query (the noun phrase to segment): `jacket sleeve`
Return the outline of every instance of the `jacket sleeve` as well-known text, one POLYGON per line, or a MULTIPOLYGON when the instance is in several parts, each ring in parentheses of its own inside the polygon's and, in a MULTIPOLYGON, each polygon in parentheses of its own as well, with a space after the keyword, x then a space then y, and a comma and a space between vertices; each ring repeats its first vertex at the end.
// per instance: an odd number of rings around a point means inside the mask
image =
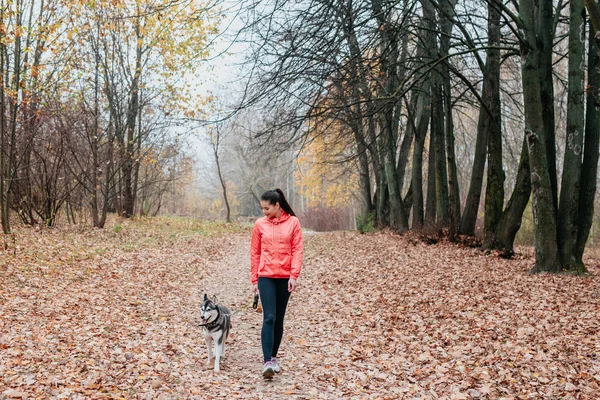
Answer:
POLYGON ((257 224, 255 224, 252 233, 251 248, 250 253, 250 278, 253 285, 258 283, 258 268, 260 263, 261 253, 261 234, 257 224))
POLYGON ((295 219, 295 222, 292 239, 292 259, 291 272, 290 277, 297 280, 300 274, 302 268, 303 250, 303 240, 301 227, 298 219, 295 219))

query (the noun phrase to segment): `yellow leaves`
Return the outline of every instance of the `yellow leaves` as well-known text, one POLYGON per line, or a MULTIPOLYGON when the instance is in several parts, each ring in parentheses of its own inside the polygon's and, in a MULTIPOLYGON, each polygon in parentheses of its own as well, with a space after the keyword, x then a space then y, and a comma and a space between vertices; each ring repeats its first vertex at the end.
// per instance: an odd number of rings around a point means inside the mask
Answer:
POLYGON ((315 127, 310 131, 311 141, 302 151, 298 163, 299 167, 296 176, 302 194, 307 200, 309 206, 315 206, 336 207, 350 205, 354 194, 358 188, 357 171, 348 168, 348 163, 340 163, 336 161, 349 156, 348 150, 353 148, 351 137, 344 127, 322 118, 315 122, 315 127))
POLYGON ((17 26, 14 33, 15 37, 21 37, 25 36, 25 28, 22 26, 17 26))

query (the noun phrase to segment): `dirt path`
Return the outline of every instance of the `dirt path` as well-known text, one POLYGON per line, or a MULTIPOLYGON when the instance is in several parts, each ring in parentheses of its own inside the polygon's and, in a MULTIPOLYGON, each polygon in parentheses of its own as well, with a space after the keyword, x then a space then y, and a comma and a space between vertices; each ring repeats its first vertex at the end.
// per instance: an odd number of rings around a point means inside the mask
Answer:
MULTIPOLYGON (((218 387, 212 387, 211 395, 230 398, 237 395, 261 399, 292 398, 303 398, 302 394, 294 384, 294 373, 284 367, 281 373, 271 381, 266 381, 261 377, 262 365, 262 353, 260 345, 260 331, 262 315, 251 307, 252 297, 248 268, 249 256, 249 243, 246 237, 237 237, 230 242, 233 244, 220 261, 213 264, 205 277, 201 279, 199 284, 209 295, 216 294, 219 301, 233 310, 233 329, 227 348, 228 354, 222 365, 222 372, 216 375, 209 366, 202 365, 205 374, 212 375, 214 380, 222 385, 223 393, 218 392, 218 387)), ((205 356, 205 352, 203 348, 200 352, 205 356)), ((282 355, 285 360, 285 351, 282 355)))

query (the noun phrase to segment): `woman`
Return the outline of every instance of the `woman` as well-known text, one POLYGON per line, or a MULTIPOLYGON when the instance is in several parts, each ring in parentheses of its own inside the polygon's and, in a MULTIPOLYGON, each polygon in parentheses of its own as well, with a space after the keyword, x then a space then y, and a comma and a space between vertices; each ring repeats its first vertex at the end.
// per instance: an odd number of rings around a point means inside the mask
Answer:
POLYGON ((283 334, 283 323, 287 305, 290 295, 296 288, 296 283, 302 267, 303 245, 302 233, 299 221, 285 198, 283 192, 279 189, 266 191, 262 196, 260 203, 264 216, 256 221, 253 229, 251 247, 251 268, 250 272, 254 293, 259 293, 263 312, 263 324, 261 332, 261 341, 264 360, 263 373, 264 378, 270 378, 276 373, 280 372, 280 367, 277 360, 277 355, 283 334))

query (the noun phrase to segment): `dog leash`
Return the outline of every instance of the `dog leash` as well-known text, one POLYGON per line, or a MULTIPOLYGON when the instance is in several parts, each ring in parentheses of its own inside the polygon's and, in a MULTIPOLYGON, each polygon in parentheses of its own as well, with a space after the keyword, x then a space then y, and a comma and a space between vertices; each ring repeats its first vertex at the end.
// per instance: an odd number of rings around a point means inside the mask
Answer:
MULTIPOLYGON (((258 306, 259 295, 255 293, 253 300, 252 308, 256 310, 258 306)), ((229 314, 228 314, 230 317, 238 313, 249 306, 243 305, 240 309, 233 311, 229 314)), ((202 327, 206 327, 206 326, 210 327, 210 325, 217 321, 220 317, 220 313, 219 315, 213 322, 213 323, 204 324, 198 323, 198 326, 202 327)), ((217 305, 219 303, 215 302, 216 306, 217 305)))
MULTIPOLYGON (((197 326, 202 327, 211 327, 211 326, 214 322, 218 321, 219 317, 212 322, 207 324, 204 324, 198 323, 197 326)), ((242 306, 242 308, 234 311, 230 314, 226 314, 224 315, 229 315, 230 317, 238 313, 244 309, 248 307, 246 306, 242 306)))

